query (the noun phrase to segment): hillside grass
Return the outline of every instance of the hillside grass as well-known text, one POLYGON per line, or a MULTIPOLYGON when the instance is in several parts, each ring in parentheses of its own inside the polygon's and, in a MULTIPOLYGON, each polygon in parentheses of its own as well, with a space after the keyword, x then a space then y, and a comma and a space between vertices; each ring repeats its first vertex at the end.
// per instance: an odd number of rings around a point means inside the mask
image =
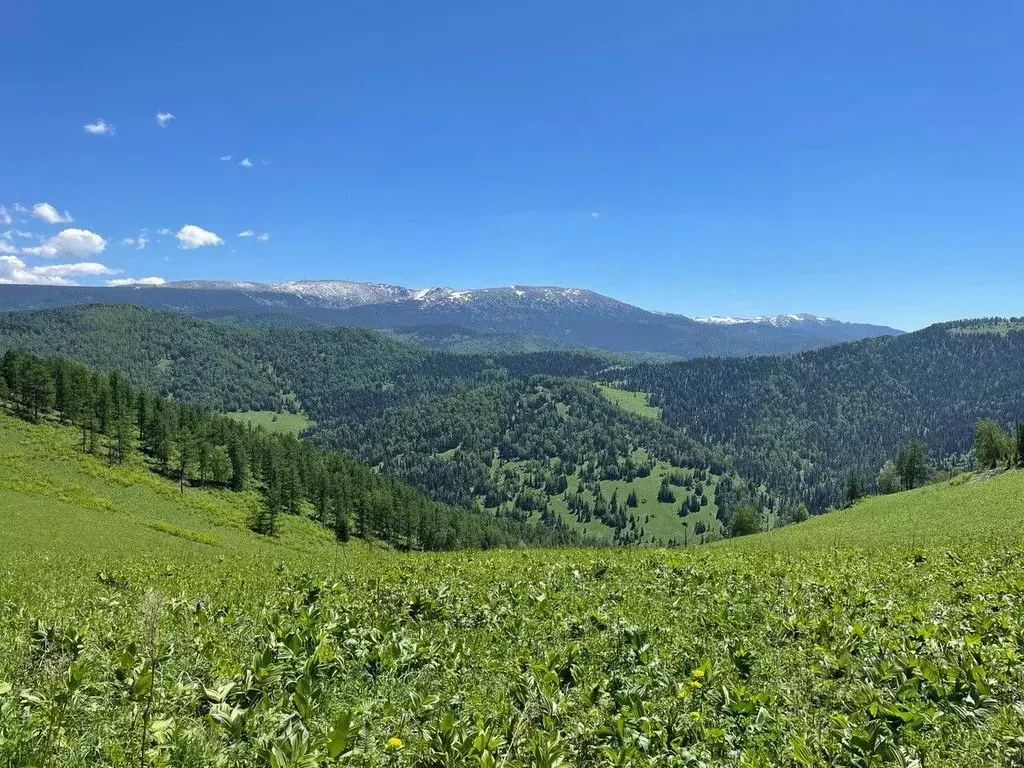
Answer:
POLYGON ((1021 648, 1024 644, 1023 472, 874 499, 798 526, 696 549, 568 550, 403 554, 353 541, 342 546, 310 522, 285 517, 280 538, 257 537, 244 526, 255 497, 178 487, 144 470, 140 456, 116 468, 78 451, 75 431, 50 424, 33 425, 0 414, 0 723, 0 764, 72 768, 151 765, 400 766, 432 765, 577 766, 737 766, 918 765, 966 768, 1019 764, 1024 757, 1021 648))
POLYGON ((260 426, 270 432, 289 433, 297 436, 306 429, 316 425, 305 413, 278 412, 272 411, 245 411, 243 412, 230 412, 226 415, 254 426, 260 426))
POLYGON ((643 417, 661 421, 661 409, 650 405, 648 393, 631 391, 621 389, 605 384, 597 384, 602 394, 611 402, 626 412, 643 417))
MULTIPOLYGON (((657 460, 649 477, 630 480, 599 480, 604 499, 610 499, 615 492, 619 502, 624 504, 631 490, 637 494, 637 508, 628 508, 626 513, 636 515, 644 532, 644 543, 665 545, 669 542, 696 544, 713 537, 720 527, 716 518, 717 510, 714 500, 715 481, 704 483, 708 504, 697 511, 681 517, 677 514, 681 504, 689 495, 686 488, 671 486, 676 498, 674 502, 658 502, 658 494, 663 478, 676 470, 668 462, 657 460), (701 521, 709 532, 703 536, 695 536, 693 531, 701 521)), ((568 476, 568 492, 550 498, 551 509, 561 516, 570 527, 594 539, 612 541, 613 530, 596 518, 586 523, 579 522, 569 511, 567 497, 574 495, 580 486, 580 477, 578 473, 568 476)), ((594 495, 586 490, 582 496, 590 503, 594 502, 594 495)))
POLYGON ((726 547, 786 550, 815 550, 840 547, 872 549, 897 547, 954 548, 966 544, 988 546, 1015 545, 1024 540, 1024 470, 1013 470, 993 477, 968 479, 964 476, 893 495, 867 497, 848 508, 815 517, 803 523, 723 543, 726 547))

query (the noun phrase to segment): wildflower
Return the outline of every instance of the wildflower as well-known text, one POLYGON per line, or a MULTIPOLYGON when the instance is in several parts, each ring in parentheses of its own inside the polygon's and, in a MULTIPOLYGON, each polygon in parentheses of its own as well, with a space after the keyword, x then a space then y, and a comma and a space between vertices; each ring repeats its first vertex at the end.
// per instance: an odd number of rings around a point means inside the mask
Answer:
POLYGON ((703 667, 697 668, 692 671, 691 676, 695 678, 703 678, 705 675, 705 671, 703 667))
POLYGON ((393 736, 387 740, 387 749, 395 751, 402 749, 404 745, 404 743, 402 739, 393 736))

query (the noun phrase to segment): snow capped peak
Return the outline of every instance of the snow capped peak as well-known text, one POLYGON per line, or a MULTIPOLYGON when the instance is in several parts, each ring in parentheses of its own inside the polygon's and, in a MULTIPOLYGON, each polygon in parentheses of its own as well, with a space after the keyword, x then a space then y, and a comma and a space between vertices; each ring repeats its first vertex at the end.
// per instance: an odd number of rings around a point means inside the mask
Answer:
MULTIPOLYGON (((465 289, 442 286, 411 288, 396 285, 331 279, 316 280, 292 280, 274 283, 260 283, 248 281, 186 281, 166 284, 166 287, 198 289, 237 290, 265 304, 281 303, 281 294, 288 294, 311 306, 322 308, 347 309, 359 306, 411 302, 425 313, 464 310, 481 316, 528 312, 545 314, 570 312, 613 317, 629 317, 642 322, 653 315, 668 317, 668 313, 652 313, 590 290, 555 286, 535 286, 516 284, 505 286, 465 289)), ((840 321, 806 312, 750 317, 715 315, 693 318, 696 322, 721 326, 757 325, 785 329, 843 326, 840 321)))
POLYGON ((728 316, 722 316, 717 315, 713 316, 691 318, 697 322, 718 325, 733 325, 754 322, 750 319, 728 316))
POLYGON ((751 324, 768 325, 778 328, 837 325, 841 322, 831 318, 805 313, 787 313, 785 314, 759 316, 752 318, 745 318, 730 316, 710 316, 692 318, 697 322, 720 325, 728 325, 751 324))

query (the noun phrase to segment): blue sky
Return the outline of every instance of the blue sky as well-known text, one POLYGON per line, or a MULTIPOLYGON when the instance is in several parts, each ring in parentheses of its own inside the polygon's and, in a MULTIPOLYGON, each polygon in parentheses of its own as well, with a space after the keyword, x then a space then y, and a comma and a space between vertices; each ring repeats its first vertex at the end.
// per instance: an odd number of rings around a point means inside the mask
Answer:
POLYGON ((409 2, 11 4, 4 10, 0 52, 6 106, 0 136, 0 278, 89 284, 143 277, 275 280, 332 277, 410 285, 556 284, 590 288, 642 306, 694 315, 806 311, 909 328, 963 316, 1024 313, 1024 100, 1022 92, 1024 5, 1018 3, 838 2, 409 2))

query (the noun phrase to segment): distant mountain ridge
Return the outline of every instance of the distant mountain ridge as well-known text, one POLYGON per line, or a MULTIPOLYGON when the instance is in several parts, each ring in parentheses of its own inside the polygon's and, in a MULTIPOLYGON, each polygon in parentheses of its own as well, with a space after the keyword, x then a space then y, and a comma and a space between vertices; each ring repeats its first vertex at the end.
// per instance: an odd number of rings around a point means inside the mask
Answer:
MULTIPOLYGON (((156 286, 98 287, 0 286, 0 310, 38 309, 87 303, 124 303, 176 311, 195 316, 226 319, 240 324, 269 325, 349 326, 385 329, 427 327, 457 327, 489 336, 497 349, 504 345, 495 335, 510 334, 550 340, 559 348, 574 347, 680 358, 794 353, 861 338, 902 333, 896 329, 869 324, 847 323, 815 315, 797 314, 750 319, 716 317, 695 319, 677 314, 649 311, 590 290, 555 286, 509 286, 458 290, 444 286, 421 288, 340 280, 302 280, 268 284, 249 281, 207 281, 191 280, 156 286)), ((429 346, 436 334, 427 333, 416 336, 429 346)))
POLYGON ((719 325, 757 324, 770 325, 776 327, 792 327, 798 325, 816 325, 822 327, 832 327, 841 325, 845 322, 832 318, 819 316, 806 313, 783 314, 746 318, 730 316, 720 316, 698 317, 692 318, 698 322, 719 325))

